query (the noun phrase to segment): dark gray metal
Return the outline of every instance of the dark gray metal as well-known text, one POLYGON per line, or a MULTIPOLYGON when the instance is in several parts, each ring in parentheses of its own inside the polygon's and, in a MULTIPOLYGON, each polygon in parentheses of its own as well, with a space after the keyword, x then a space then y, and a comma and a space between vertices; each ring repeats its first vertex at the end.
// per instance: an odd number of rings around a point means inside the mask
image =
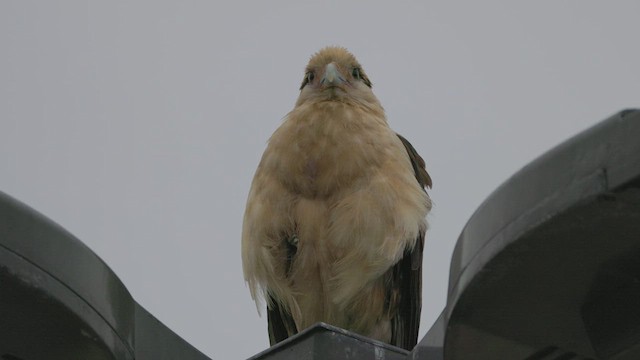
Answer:
POLYGON ((466 225, 456 245, 451 265, 448 300, 442 321, 446 324, 429 332, 415 351, 441 342, 445 359, 640 359, 640 111, 629 110, 621 112, 553 149, 522 169, 497 189, 477 210, 466 225))
POLYGON ((54 223, 25 205, 0 192, 0 359, 6 360, 59 359, 173 359, 204 360, 208 359, 168 329, 136 303, 115 274, 89 249, 76 238, 54 223))
POLYGON ((140 305, 136 304, 135 327, 136 325, 135 338, 135 358, 145 360, 208 360, 210 359, 190 345, 163 324, 140 305))
POLYGON ((405 360, 409 352, 403 349, 384 343, 323 323, 319 323, 285 340, 250 358, 250 360, 312 360, 341 359, 348 360, 365 359, 388 360, 405 360))
POLYGON ((443 347, 446 330, 445 314, 443 311, 422 340, 415 347, 408 358, 414 360, 443 360, 444 356, 443 347))

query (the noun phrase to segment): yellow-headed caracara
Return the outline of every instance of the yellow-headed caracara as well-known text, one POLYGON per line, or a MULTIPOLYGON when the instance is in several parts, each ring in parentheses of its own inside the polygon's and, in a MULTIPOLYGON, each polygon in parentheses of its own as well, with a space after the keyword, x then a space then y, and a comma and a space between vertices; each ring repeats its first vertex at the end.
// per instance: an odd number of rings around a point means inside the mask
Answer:
POLYGON ((371 89, 372 84, 355 57, 342 47, 327 47, 312 56, 306 70, 295 107, 271 137, 256 172, 248 198, 242 232, 242 254, 244 275, 254 300, 267 299, 269 341, 274 344, 320 321, 407 349, 413 348, 417 341, 421 307, 421 266, 427 215, 432 203, 424 188, 432 185, 423 160, 407 140, 389 128, 383 108, 371 89))

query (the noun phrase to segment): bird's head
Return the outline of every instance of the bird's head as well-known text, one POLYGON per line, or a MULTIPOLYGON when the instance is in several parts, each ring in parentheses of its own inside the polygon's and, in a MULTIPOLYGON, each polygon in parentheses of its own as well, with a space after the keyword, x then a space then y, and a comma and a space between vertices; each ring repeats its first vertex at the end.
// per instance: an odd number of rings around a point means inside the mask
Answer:
POLYGON ((372 84, 358 61, 349 51, 342 47, 331 47, 323 48, 312 56, 305 70, 305 74, 300 89, 301 91, 296 105, 300 105, 308 101, 354 101, 366 104, 379 104, 371 89, 372 84))

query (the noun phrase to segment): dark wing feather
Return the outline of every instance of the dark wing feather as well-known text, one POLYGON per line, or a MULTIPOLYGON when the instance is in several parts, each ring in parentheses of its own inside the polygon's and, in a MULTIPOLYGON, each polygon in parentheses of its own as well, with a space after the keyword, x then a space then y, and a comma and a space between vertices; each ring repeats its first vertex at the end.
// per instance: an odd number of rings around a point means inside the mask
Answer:
MULTIPOLYGON (((267 306, 268 324, 268 328, 270 344, 273 345, 297 333, 297 328, 291 314, 283 308, 277 300, 273 296, 269 295, 267 306)), ((285 259, 284 269, 284 274, 287 278, 290 273, 294 258, 297 252, 297 247, 291 238, 291 235, 286 234, 282 234, 283 242, 282 251, 282 255, 285 259)))
MULTIPOLYGON (((418 236, 415 247, 405 251, 405 256, 391 269, 386 273, 388 284, 388 303, 391 320, 392 333, 391 344, 410 350, 417 344, 421 310, 422 259, 424 244, 424 231, 421 231, 418 236)), ((398 135, 406 149, 412 164, 417 181, 424 188, 431 188, 432 181, 425 168, 425 163, 412 145, 403 137, 398 135)))
POLYGON ((430 176, 426 170, 426 166, 425 162, 421 156, 417 152, 413 146, 409 142, 409 141, 402 136, 398 134, 396 134, 402 142, 409 156, 418 182, 424 188, 432 188, 432 181, 430 176))
POLYGON ((297 329, 294 320, 290 314, 282 309, 279 304, 275 299, 271 298, 267 305, 268 329, 270 344, 272 346, 279 342, 284 340, 290 336, 297 333, 297 329))

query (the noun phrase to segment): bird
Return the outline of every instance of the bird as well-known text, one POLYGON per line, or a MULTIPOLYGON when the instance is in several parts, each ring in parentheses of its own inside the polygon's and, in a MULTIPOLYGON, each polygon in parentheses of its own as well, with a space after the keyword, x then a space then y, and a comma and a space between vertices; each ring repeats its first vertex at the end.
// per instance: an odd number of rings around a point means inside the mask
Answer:
POLYGON ((355 56, 344 47, 328 46, 312 55, 306 67, 296 104, 269 139, 252 181, 243 218, 241 247, 244 278, 258 307, 266 301, 269 341, 273 345, 319 322, 327 323, 385 343, 411 350, 417 342, 421 308, 422 259, 428 214, 433 206, 426 190, 433 185, 423 159, 407 139, 394 132, 388 125, 384 109, 372 90, 372 83, 355 56))

